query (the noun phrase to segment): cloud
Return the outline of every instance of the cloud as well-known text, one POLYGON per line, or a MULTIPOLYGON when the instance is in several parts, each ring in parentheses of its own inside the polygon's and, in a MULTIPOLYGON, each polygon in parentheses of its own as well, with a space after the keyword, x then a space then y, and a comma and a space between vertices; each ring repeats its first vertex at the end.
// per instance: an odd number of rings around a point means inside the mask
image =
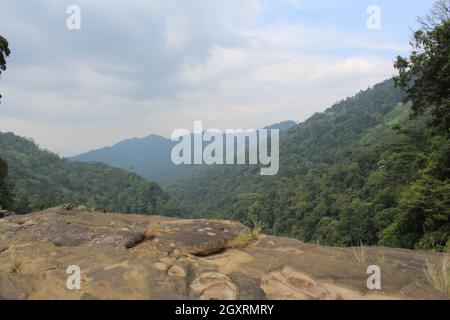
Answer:
POLYGON ((174 49, 178 49, 182 47, 186 44, 189 39, 190 35, 188 20, 183 16, 173 16, 175 17, 170 17, 166 19, 166 38, 167 36, 166 43, 167 47, 174 49))
POLYGON ((319 27, 315 21, 320 16, 307 16, 313 1, 277 0, 194 0, 98 1, 78 0, 82 15, 81 31, 70 31, 65 27, 66 9, 73 2, 52 0, 26 1, 3 0, 0 15, 0 31, 10 41, 12 54, 8 62, 8 70, 1 78, 3 102, 0 106, 0 131, 11 131, 34 138, 44 147, 69 153, 76 153, 114 143, 121 139, 157 133, 169 136, 172 130, 182 127, 190 128, 194 120, 204 120, 209 127, 226 128, 254 128, 289 119, 302 121, 315 112, 323 110, 334 102, 393 75, 392 60, 396 52, 406 48, 393 37, 369 37, 363 32, 352 32, 329 24, 319 27))
POLYGON ((227 48, 218 46, 214 46, 209 51, 209 55, 204 63, 194 65, 188 64, 184 65, 179 73, 178 78, 181 82, 188 84, 195 84, 206 85, 206 82, 224 77, 228 75, 232 75, 241 70, 249 63, 250 55, 245 50, 238 48, 227 48))

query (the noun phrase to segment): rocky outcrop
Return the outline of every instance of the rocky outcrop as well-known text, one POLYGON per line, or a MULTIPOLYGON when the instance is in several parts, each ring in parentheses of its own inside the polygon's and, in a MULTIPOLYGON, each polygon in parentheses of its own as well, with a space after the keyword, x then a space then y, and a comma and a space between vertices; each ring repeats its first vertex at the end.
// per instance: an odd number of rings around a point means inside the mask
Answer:
POLYGON ((5 217, 13 215, 12 213, 6 210, 2 210, 0 207, 0 219, 5 217))
POLYGON ((148 216, 124 215, 85 211, 66 206, 24 216, 11 216, 0 219, 0 299, 287 299, 445 299, 449 297, 436 289, 426 280, 424 254, 412 251, 380 248, 339 249, 306 244, 291 239, 251 234, 250 230, 241 224, 229 221, 203 220, 187 220, 148 216), (381 270, 382 290, 369 290, 366 286, 368 265, 378 265, 381 270), (69 266, 77 266, 81 269, 80 289, 69 290, 66 283, 70 275, 66 271, 69 266))

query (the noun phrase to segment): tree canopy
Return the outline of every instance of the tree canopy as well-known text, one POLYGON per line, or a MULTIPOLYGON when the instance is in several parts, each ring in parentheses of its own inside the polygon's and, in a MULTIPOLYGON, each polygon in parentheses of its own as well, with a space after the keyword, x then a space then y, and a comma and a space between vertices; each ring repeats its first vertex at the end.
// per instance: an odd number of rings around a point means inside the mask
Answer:
MULTIPOLYGON (((7 184, 8 165, 4 160, 0 159, 0 208, 7 208, 10 204, 11 199, 8 185, 7 184)), ((0 74, 6 70, 6 61, 5 57, 9 56, 10 52, 7 41, 4 37, 0 36, 0 74)), ((2 96, 0 93, 0 104, 2 96)))
MULTIPOLYGON (((6 56, 7 58, 10 54, 9 44, 7 40, 4 37, 0 36, 0 76, 2 72, 6 70, 6 56)), ((0 103, 2 97, 0 93, 0 103)))
POLYGON ((6 160, 9 165, 9 176, 8 181, 13 184, 13 195, 8 209, 20 214, 41 210, 66 203, 71 203, 75 205, 84 205, 94 209, 102 209, 112 212, 144 214, 172 215, 178 213, 178 203, 173 199, 156 184, 125 170, 114 168, 101 163, 80 163, 61 158, 50 152, 42 150, 31 141, 17 136, 11 133, 0 133, 0 157, 6 160))
POLYGON ((398 70, 399 74, 395 79, 397 85, 406 91, 407 95, 405 98, 405 102, 412 102, 412 108, 415 116, 425 112, 430 112, 433 116, 433 121, 432 125, 438 130, 442 132, 449 133, 450 125, 450 17, 450 0, 437 2, 431 15, 424 19, 423 27, 415 32, 411 45, 413 50, 409 58, 398 57, 395 66, 398 70))

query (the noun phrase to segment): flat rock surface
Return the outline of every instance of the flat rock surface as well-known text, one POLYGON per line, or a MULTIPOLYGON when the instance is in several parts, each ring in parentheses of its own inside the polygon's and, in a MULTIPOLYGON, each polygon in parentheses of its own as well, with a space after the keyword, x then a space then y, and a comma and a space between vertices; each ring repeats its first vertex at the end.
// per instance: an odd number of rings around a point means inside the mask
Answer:
POLYGON ((0 299, 247 299, 309 299, 313 300, 368 299, 449 299, 448 295, 435 288, 428 280, 426 273, 426 260, 439 262, 438 254, 384 248, 333 248, 301 243, 296 240, 262 235, 252 238, 249 229, 241 224, 229 221, 205 220, 188 220, 150 216, 125 215, 54 208, 24 216, 10 216, 0 219, 0 299), (367 285, 367 268, 372 265, 380 266, 382 290, 368 290, 367 285), (69 266, 78 266, 81 272, 80 289, 68 289, 67 282, 71 275, 66 272, 69 266))

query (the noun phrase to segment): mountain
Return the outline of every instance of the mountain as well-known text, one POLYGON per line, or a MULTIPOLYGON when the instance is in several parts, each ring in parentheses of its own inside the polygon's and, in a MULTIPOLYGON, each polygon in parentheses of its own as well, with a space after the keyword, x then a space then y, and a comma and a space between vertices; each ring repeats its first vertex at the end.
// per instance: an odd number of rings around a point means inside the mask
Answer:
MULTIPOLYGON (((142 139, 136 138, 122 141, 112 146, 92 151, 72 157, 70 160, 86 162, 101 162, 119 168, 130 170, 150 180, 155 181, 163 186, 167 186, 175 183, 187 175, 194 173, 198 168, 197 166, 183 165, 177 166, 172 163, 171 156, 172 147, 178 143, 157 135, 151 135, 142 139)), ((281 131, 285 131, 297 125, 294 121, 286 121, 266 127, 266 129, 278 129, 281 131)))
POLYGON ((427 132, 427 115, 414 120, 409 119, 410 107, 401 104, 404 94, 390 79, 352 97, 341 101, 322 113, 316 114, 303 123, 287 131, 280 136, 280 170, 277 176, 260 176, 258 166, 220 166, 204 167, 170 187, 168 191, 180 201, 184 209, 194 217, 223 218, 237 220, 249 225, 263 226, 266 232, 277 235, 294 237, 304 241, 336 246, 348 246, 361 244, 429 248, 444 246, 450 234, 449 189, 445 181, 427 180, 423 178, 427 168, 435 163, 446 163, 444 159, 449 150, 448 140, 431 137, 427 132), (419 198, 419 194, 427 194, 432 198, 419 198), (428 211, 422 210, 426 202, 429 207, 428 211))
POLYGON ((129 172, 98 163, 92 164, 75 162, 60 158, 54 154, 39 148, 33 142, 10 133, 0 133, 0 158, 5 160, 8 165, 8 182, 12 186, 13 202, 8 209, 18 213, 26 213, 65 203, 85 205, 91 208, 96 208, 125 213, 168 214, 175 214, 179 209, 176 202, 155 183, 129 172))
POLYGON ((70 160, 86 162, 101 162, 115 167, 133 171, 144 177, 159 183, 163 181, 168 172, 175 169, 170 156, 172 148, 175 143, 169 139, 156 135, 151 135, 144 138, 135 138, 122 141, 110 147, 103 148, 72 157, 70 160))
POLYGON ((291 128, 296 126, 298 124, 294 121, 288 120, 289 121, 284 121, 276 124, 270 125, 264 128, 265 129, 271 130, 272 129, 277 129, 281 131, 279 132, 283 132, 288 130, 291 128))

